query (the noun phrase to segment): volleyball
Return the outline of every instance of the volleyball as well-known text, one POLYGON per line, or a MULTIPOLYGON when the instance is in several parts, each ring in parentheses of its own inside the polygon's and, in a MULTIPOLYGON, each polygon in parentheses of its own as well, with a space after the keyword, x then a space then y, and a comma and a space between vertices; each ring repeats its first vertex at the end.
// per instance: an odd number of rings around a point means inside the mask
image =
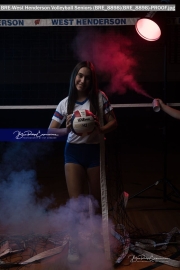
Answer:
POLYGON ((78 110, 73 113, 71 120, 71 128, 74 133, 79 136, 86 136, 90 134, 94 131, 95 127, 95 124, 94 115, 91 111, 87 110, 83 109, 85 110, 78 110))

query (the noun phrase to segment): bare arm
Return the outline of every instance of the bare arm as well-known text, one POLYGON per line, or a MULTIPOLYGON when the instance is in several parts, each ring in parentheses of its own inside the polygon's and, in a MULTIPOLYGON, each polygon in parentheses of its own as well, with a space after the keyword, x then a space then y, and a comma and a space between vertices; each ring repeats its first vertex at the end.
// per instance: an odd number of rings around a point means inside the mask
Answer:
POLYGON ((108 113, 106 114, 105 115, 106 124, 104 126, 100 127, 100 132, 104 134, 112 131, 117 127, 117 123, 113 110, 108 113))
POLYGON ((68 134, 69 133, 69 129, 67 128, 60 128, 61 124, 60 126, 60 123, 54 120, 52 120, 49 126, 48 130, 48 134, 58 134, 60 136, 64 136, 68 134))
POLYGON ((171 107, 167 105, 160 99, 158 99, 158 100, 160 104, 161 109, 166 113, 172 117, 180 120, 180 111, 171 107))

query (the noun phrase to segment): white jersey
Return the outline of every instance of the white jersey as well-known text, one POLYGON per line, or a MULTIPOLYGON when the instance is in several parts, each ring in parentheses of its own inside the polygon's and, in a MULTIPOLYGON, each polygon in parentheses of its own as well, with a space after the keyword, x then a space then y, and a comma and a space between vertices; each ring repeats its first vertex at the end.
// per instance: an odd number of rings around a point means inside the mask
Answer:
MULTIPOLYGON (((78 144, 81 143, 94 144, 99 143, 99 136, 97 130, 94 130, 90 135, 84 136, 79 136, 74 133, 71 131, 68 135, 67 142, 70 143, 74 143, 78 144)), ((67 97, 64 99, 59 103, 53 116, 52 119, 62 124, 66 118, 67 114, 67 109, 68 97, 67 97)), ((113 109, 107 97, 104 92, 100 91, 99 92, 99 101, 103 103, 103 115, 107 114, 109 112, 113 109)), ((74 111, 83 109, 90 110, 90 102, 88 98, 81 102, 76 102, 75 104, 74 111)))

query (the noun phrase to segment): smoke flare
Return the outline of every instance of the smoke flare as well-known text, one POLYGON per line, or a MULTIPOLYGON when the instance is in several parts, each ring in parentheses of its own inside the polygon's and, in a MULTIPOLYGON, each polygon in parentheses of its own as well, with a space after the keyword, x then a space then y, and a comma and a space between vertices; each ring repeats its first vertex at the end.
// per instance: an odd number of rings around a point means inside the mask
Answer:
POLYGON ((137 93, 145 96, 152 99, 152 97, 145 92, 140 85, 136 82, 135 75, 136 71, 138 67, 137 62, 134 57, 132 51, 132 42, 126 37, 114 31, 101 32, 97 30, 87 29, 88 28, 79 30, 79 31, 73 42, 72 47, 76 58, 80 61, 85 61, 85 60, 93 62, 95 66, 97 72, 100 76, 102 80, 108 83, 107 92, 112 93, 117 93, 121 95, 125 94, 129 88, 137 93))

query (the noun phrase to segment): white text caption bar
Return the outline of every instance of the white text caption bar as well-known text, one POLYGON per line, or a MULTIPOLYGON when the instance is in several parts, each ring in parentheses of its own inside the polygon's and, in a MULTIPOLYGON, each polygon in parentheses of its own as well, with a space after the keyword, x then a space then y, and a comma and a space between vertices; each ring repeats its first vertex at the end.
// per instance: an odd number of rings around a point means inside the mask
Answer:
POLYGON ((0 11, 176 11, 176 5, 172 4, 160 4, 150 5, 152 4, 144 5, 110 5, 104 4, 106 5, 0 5, 0 11))

